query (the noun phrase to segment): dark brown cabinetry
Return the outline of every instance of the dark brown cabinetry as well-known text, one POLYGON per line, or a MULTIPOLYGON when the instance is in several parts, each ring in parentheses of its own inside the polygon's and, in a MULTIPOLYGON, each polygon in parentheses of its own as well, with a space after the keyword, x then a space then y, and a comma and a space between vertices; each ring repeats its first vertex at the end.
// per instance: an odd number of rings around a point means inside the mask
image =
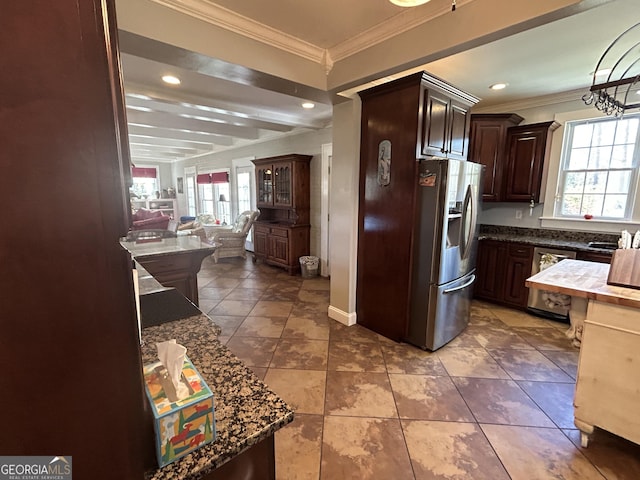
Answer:
POLYGON ((508 129, 507 138, 507 157, 506 168, 504 172, 504 188, 503 201, 514 202, 539 202, 543 168, 544 163, 549 151, 551 140, 552 132, 560 126, 556 121, 512 127, 508 129))
POLYGON ((519 124, 524 119, 516 114, 509 113, 505 114, 477 114, 471 115, 471 122, 468 160, 479 163, 485 166, 483 185, 483 201, 501 201, 503 188, 503 171, 506 160, 506 142, 508 128, 519 124))
POLYGON ((474 297, 518 308, 525 308, 528 300, 528 289, 525 285, 525 280, 531 276, 531 270, 533 255, 533 247, 529 245, 484 240, 479 242, 476 273, 477 277, 474 292, 474 297))
POLYGON ((419 131, 418 157, 427 156, 445 157, 463 160, 467 159, 469 132, 469 108, 479 100, 456 89, 437 78, 423 73, 420 77, 422 81, 420 86, 421 106, 420 124, 419 131))
POLYGON ((466 113, 468 106, 453 116, 459 121, 464 118, 465 126, 452 125, 451 104, 460 101, 464 106, 473 103, 475 99, 434 77, 424 74, 417 74, 361 92, 362 112, 360 171, 358 259, 356 302, 356 310, 359 323, 389 338, 397 340, 403 339, 408 322, 412 242, 414 225, 418 159, 427 155, 446 156, 447 151, 462 153, 466 150, 469 117, 466 113), (380 148, 383 141, 391 142, 391 154, 388 184, 378 179, 380 148))
POLYGON ((307 155, 293 154, 268 158, 252 161, 256 166, 256 177, 257 205, 261 212, 259 219, 254 224, 254 260, 261 259, 267 263, 285 268, 291 275, 299 270, 299 256, 309 255, 310 231, 310 176, 309 163, 312 157, 307 155))
POLYGON ((588 252, 580 251, 576 253, 576 259, 579 260, 589 261, 603 263, 611 263, 612 254, 610 253, 592 252, 588 252))
POLYGON ((99 480, 144 478, 145 462, 154 462, 154 440, 151 420, 147 424, 144 411, 148 406, 144 391, 130 256, 117 241, 128 232, 130 210, 126 177, 129 167, 125 113, 119 66, 115 4, 114 0, 35 0, 28 2, 2 2, 2 69, 12 74, 1 77, 0 126, 2 174, 0 188, 8 198, 25 199, 2 212, 5 225, 20 225, 28 218, 29 231, 5 227, 0 238, 2 314, 0 320, 2 334, 0 364, 5 366, 0 383, 3 426, 2 455, 54 455, 58 452, 73 458, 73 478, 99 480), (72 214, 51 214, 68 211, 72 202, 72 214))

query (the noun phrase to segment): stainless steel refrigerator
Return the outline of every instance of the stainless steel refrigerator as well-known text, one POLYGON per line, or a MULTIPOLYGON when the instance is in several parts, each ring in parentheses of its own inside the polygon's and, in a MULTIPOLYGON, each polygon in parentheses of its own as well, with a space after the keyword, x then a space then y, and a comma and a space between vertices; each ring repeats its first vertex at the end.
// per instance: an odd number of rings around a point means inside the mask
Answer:
POLYGON ((434 351, 452 340, 468 325, 475 272, 478 229, 478 216, 481 205, 481 193, 482 165, 470 162, 444 159, 422 160, 418 168, 416 210, 411 275, 410 308, 407 341, 421 348, 434 351))

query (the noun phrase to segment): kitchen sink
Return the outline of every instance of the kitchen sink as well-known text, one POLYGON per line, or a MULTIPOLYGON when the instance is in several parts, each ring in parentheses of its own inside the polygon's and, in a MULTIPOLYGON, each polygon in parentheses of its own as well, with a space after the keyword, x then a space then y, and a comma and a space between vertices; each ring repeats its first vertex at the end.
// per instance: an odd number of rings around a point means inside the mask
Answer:
POLYGON ((597 242, 590 242, 588 243, 588 247, 605 249, 611 250, 615 250, 619 247, 617 243, 609 242, 599 242, 595 241, 597 242))

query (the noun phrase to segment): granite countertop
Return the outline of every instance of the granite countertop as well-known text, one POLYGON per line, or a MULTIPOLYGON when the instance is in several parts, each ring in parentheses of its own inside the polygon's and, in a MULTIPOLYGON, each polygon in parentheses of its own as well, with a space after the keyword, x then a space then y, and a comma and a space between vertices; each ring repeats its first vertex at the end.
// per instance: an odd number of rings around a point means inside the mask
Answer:
POLYGON ((478 238, 480 240, 493 240, 505 242, 512 242, 526 244, 534 246, 597 253, 602 253, 612 255, 612 249, 590 247, 588 242, 603 242, 616 243, 618 237, 612 234, 594 233, 571 231, 539 229, 482 225, 480 231, 478 238))
POLYGON ((601 263, 568 259, 560 262, 540 272, 526 280, 527 287, 545 290, 580 297, 591 299, 607 303, 626 306, 640 309, 640 290, 630 288, 608 285, 607 281, 610 265, 601 263))
POLYGON ((137 259, 142 259, 148 256, 153 256, 172 255, 203 250, 209 250, 212 254, 216 247, 207 243, 203 243, 199 237, 193 236, 180 236, 173 238, 168 238, 152 241, 138 243, 134 241, 121 240, 121 245, 130 252, 133 257, 137 259))
POLYGON ((245 365, 217 340, 220 330, 205 314, 142 329, 142 336, 145 343, 141 350, 144 364, 157 360, 156 342, 174 339, 187 348, 187 355, 214 393, 214 413, 217 437, 215 441, 162 468, 148 474, 147 480, 165 480, 172 479, 195 480, 200 478, 219 467, 247 449, 272 435, 279 429, 293 420, 293 410, 261 381, 245 365))

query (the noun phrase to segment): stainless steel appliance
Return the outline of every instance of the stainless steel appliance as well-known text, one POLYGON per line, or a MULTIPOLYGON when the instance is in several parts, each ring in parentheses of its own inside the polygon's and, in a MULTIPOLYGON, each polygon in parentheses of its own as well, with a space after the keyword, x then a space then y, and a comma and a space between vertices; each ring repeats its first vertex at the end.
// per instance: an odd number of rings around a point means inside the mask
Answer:
MULTIPOLYGON (((568 312, 570 299, 560 294, 555 294, 536 289, 529 289, 529 295, 527 308, 531 313, 564 322, 569 323, 568 312)), ((539 273, 544 267, 565 259, 576 259, 576 253, 572 251, 536 247, 534 250, 531 275, 539 273)))
POLYGON ((411 271, 410 314, 406 340, 415 345, 432 351, 441 347, 457 336, 468 324, 475 270, 478 228, 477 220, 481 203, 481 189, 482 165, 458 160, 435 159, 420 162, 418 169, 418 193, 416 197, 416 226, 413 241, 413 259, 411 271))

